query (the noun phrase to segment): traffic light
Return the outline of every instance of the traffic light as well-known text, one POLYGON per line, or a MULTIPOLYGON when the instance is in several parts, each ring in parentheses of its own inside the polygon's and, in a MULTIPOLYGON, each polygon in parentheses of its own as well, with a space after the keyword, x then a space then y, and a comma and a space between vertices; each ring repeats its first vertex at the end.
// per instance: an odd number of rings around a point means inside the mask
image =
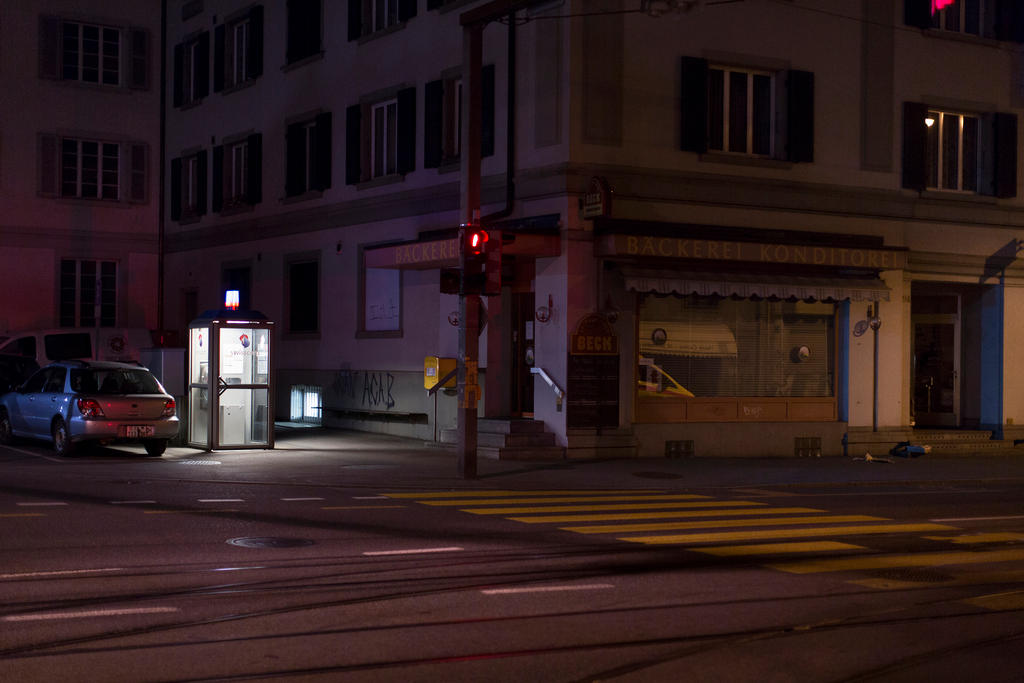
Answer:
POLYGON ((501 281, 501 255, 500 234, 497 239, 492 239, 487 230, 476 224, 462 224, 461 229, 463 288, 464 294, 479 295, 495 295, 500 293, 501 281))

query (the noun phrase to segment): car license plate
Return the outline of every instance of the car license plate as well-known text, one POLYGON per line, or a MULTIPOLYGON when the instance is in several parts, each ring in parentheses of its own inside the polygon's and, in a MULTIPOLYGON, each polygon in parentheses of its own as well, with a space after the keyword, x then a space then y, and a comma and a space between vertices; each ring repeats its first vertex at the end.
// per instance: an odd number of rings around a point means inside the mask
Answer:
POLYGON ((123 425, 119 428, 121 432, 120 436, 127 438, 140 438, 153 436, 155 432, 154 426, 150 425, 123 425))

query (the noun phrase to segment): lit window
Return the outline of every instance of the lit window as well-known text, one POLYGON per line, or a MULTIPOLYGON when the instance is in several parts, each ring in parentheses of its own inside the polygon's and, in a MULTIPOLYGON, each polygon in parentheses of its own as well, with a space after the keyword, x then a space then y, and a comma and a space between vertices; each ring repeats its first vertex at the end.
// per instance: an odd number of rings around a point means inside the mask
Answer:
POLYGON ((774 102, 773 97, 773 78, 770 73, 713 67, 708 70, 708 148, 712 150, 769 157, 773 154, 772 139, 774 102))
POLYGON ((927 120, 933 121, 927 131, 927 148, 928 187, 934 189, 974 192, 978 191, 979 118, 973 116, 937 111, 929 111, 927 120))

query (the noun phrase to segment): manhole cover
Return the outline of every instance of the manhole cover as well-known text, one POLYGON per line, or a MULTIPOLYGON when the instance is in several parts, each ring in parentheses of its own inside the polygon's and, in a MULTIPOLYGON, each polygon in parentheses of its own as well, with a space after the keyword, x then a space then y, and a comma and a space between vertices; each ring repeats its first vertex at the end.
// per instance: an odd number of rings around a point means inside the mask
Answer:
POLYGON ((894 568, 892 569, 885 569, 872 572, 872 576, 882 579, 896 581, 924 583, 939 583, 949 581, 954 578, 949 575, 938 571, 920 568, 894 568))
POLYGON ((658 472, 636 472, 632 475, 641 478, 660 479, 680 479, 683 475, 665 472, 658 472))
POLYGON ((253 548, 282 548, 306 546, 314 544, 314 541, 308 539, 277 537, 239 537, 227 541, 228 544, 242 547, 253 548))

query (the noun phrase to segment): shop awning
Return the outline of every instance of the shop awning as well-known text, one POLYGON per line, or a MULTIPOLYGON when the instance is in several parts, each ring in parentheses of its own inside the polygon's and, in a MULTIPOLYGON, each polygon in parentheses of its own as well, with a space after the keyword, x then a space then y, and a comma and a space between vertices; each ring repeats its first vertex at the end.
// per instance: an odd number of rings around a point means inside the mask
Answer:
POLYGON ((730 328, 723 323, 710 321, 692 322, 664 321, 649 321, 641 320, 639 328, 640 353, 644 356, 681 356, 711 358, 731 358, 737 355, 737 345, 735 337, 730 328))
POLYGON ((826 301, 890 301, 890 291, 884 282, 877 278, 809 277, 782 275, 765 275, 728 273, 718 274, 704 273, 700 274, 672 271, 642 269, 623 269, 625 289, 646 293, 687 295, 692 294, 826 301))

